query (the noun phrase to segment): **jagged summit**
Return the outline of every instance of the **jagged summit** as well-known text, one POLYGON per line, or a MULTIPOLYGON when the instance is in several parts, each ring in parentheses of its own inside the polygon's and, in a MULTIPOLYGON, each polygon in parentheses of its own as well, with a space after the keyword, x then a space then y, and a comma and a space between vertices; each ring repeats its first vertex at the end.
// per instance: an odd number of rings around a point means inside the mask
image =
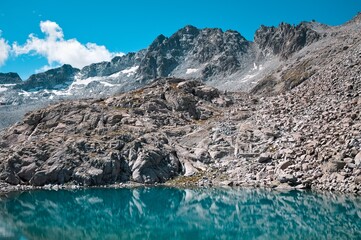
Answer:
POLYGON ((199 34, 200 31, 201 30, 196 27, 192 25, 186 25, 186 26, 180 29, 173 34, 174 35, 185 35, 183 34, 191 35, 195 36, 199 34))
POLYGON ((306 46, 318 41, 321 36, 308 24, 304 23, 300 23, 299 25, 295 26, 286 23, 282 23, 277 27, 267 27, 263 25, 257 30, 254 39, 255 43, 259 45, 260 49, 264 51, 266 55, 271 54, 278 55, 285 59, 286 59, 291 55, 306 46))
POLYGON ((219 29, 200 29, 190 26, 186 26, 167 38, 160 34, 147 50, 144 58, 140 64, 138 74, 143 80, 146 80, 161 77, 173 76, 178 77, 190 74, 204 80, 208 80, 221 72, 235 70, 232 65, 220 66, 222 63, 221 59, 226 59, 232 57, 233 65, 238 65, 241 71, 241 64, 237 63, 243 60, 241 55, 246 54, 251 54, 252 50, 246 40, 239 34, 232 32, 224 32, 219 29))

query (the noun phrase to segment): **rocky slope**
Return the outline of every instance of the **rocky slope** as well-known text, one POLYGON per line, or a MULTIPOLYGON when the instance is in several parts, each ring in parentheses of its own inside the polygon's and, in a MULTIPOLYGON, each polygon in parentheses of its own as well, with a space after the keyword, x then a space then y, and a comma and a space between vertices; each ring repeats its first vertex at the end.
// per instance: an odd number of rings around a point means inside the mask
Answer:
MULTIPOLYGON (((267 43, 259 43, 269 52, 275 51, 278 52, 287 59, 285 62, 259 79, 258 83, 249 91, 254 94, 273 95, 288 91, 314 76, 323 75, 325 70, 336 61, 341 62, 345 58, 345 54, 351 55, 358 51, 361 39, 360 37, 360 25, 361 15, 357 15, 354 19, 343 25, 335 27, 331 27, 314 22, 308 23, 301 23, 294 31, 298 32, 298 36, 291 32, 288 25, 281 24, 279 29, 272 29, 264 28, 268 35, 256 33, 256 41, 259 34, 261 39, 271 39, 271 43, 274 44, 272 49, 267 43), (289 33, 288 41, 284 41, 279 32, 282 28, 286 29, 282 34, 289 33), (300 50, 295 51, 299 46, 303 46, 306 40, 306 46, 300 50), (313 30, 304 30, 304 25, 313 30)), ((341 73, 335 72, 335 74, 341 77, 341 73)), ((350 73, 354 74, 357 73, 353 71, 350 73)))
MULTIPOLYGON (((318 91, 311 80, 290 93, 270 98, 254 98, 246 94, 234 93, 223 94, 216 89, 205 85, 198 81, 183 80, 170 78, 156 80, 146 88, 106 99, 65 102, 28 114, 24 121, 11 127, 2 135, 0 155, 0 179, 10 184, 14 184, 42 186, 48 184, 102 185, 130 181, 141 183, 162 183, 200 185, 228 185, 308 188, 334 190, 345 192, 361 193, 361 158, 360 145, 361 139, 359 90, 361 81, 355 81, 344 94, 340 94, 343 84, 334 84, 334 90, 330 92, 318 91), (314 92, 307 90, 313 86, 314 92)), ((347 70, 341 66, 339 71, 347 70)))

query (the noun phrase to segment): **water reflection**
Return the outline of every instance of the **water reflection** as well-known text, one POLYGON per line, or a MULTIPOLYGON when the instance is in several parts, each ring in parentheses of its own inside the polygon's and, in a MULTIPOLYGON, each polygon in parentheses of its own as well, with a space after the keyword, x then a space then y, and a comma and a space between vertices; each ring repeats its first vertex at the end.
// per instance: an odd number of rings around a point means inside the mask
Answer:
POLYGON ((0 238, 17 239, 354 239, 361 238, 361 198, 347 196, 325 195, 297 192, 286 192, 282 193, 264 190, 204 189, 143 188, 134 189, 92 189, 72 191, 35 191, 18 194, 0 201, 0 238))

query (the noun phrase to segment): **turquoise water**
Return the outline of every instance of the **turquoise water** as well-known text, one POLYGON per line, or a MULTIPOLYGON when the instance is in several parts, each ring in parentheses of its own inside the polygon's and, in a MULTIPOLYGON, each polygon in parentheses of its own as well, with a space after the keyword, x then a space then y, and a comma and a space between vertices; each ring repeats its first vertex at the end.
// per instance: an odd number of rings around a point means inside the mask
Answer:
POLYGON ((361 239, 361 199, 350 196, 317 194, 293 191, 289 192, 279 192, 267 190, 207 189, 183 189, 157 187, 151 188, 116 189, 97 189, 49 191, 43 190, 18 193, 0 199, 0 239, 361 239))

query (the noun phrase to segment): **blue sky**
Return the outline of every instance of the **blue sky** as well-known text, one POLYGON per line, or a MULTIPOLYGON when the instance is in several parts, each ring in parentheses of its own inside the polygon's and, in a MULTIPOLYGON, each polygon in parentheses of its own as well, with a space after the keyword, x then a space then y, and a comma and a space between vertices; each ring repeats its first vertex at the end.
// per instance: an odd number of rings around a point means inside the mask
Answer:
POLYGON ((194 25, 199 28, 212 27, 237 30, 249 40, 253 40, 253 34, 260 25, 277 25, 281 22, 296 24, 304 20, 309 21, 314 20, 331 25, 339 25, 355 16, 357 12, 361 11, 361 0, 306 0, 300 1, 272 0, 245 1, 239 0, 185 0, 181 1, 151 0, 124 1, 108 0, 97 1, 67 0, 1 0, 0 15, 0 72, 18 72, 24 79, 35 72, 58 66, 64 63, 68 63, 81 67, 88 62, 106 60, 116 55, 146 48, 158 34, 169 36, 177 30, 188 24, 194 25), (28 34, 34 34, 31 39, 28 34))

